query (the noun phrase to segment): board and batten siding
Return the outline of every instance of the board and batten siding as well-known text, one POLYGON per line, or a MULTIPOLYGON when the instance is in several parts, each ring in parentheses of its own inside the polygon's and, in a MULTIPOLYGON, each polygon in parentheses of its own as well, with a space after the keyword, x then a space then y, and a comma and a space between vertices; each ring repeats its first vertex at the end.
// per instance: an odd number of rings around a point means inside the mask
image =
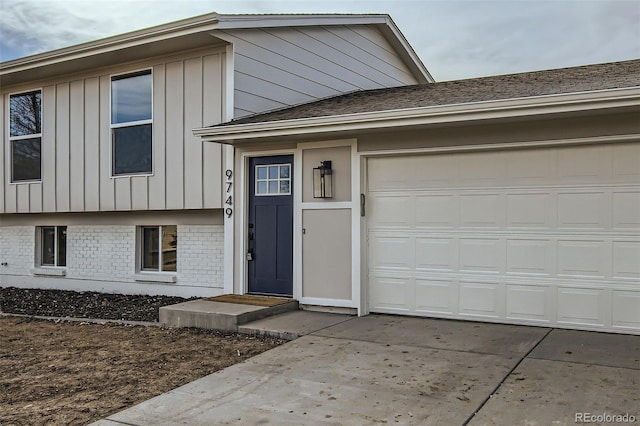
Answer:
POLYGON ((13 88, 0 96, 0 133, 5 141, 0 152, 0 213, 76 212, 221 208, 222 204, 221 183, 221 146, 214 143, 203 143, 192 135, 192 129, 222 122, 225 51, 207 51, 140 63, 62 80, 43 82, 40 86, 13 88), (111 75, 125 73, 148 68, 153 70, 153 174, 143 176, 111 177, 110 89, 111 75), (9 94, 15 92, 42 89, 42 182, 11 183, 8 114, 9 94))
POLYGON ((256 30, 225 30, 215 35, 234 44, 234 113, 236 118, 250 114, 271 110, 356 90, 371 89, 417 83, 417 79, 399 57, 380 31, 372 26, 348 26, 276 28, 256 30))

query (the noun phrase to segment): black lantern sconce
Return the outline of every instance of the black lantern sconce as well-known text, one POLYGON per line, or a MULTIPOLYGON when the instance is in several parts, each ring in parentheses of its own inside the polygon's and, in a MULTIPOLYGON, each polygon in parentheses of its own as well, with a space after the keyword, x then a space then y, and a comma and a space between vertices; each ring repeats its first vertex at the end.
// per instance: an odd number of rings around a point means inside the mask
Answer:
POLYGON ((332 189, 332 161, 322 161, 319 167, 313 169, 313 182, 314 198, 333 198, 332 189))

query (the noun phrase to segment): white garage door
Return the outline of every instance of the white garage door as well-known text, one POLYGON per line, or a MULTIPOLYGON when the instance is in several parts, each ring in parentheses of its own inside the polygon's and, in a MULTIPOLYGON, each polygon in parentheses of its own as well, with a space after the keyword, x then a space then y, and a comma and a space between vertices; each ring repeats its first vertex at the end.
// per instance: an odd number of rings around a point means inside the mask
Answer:
POLYGON ((611 331, 640 334, 640 143, 625 144, 375 158, 368 159, 367 239, 368 297, 370 311, 378 312, 611 331))

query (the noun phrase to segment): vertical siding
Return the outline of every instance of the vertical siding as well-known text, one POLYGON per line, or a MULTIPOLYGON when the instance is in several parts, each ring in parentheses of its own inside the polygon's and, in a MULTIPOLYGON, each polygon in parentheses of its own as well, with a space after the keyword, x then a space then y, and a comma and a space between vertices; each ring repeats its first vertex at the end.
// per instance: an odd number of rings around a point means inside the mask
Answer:
POLYGON ((184 207, 190 209, 203 208, 203 201, 202 142, 192 134, 192 129, 202 125, 202 113, 203 67, 201 58, 195 58, 184 61, 184 136, 184 189, 184 207))
POLYGON ((57 209, 56 186, 56 141, 55 137, 56 133, 56 89, 54 85, 43 87, 42 98, 42 107, 43 111, 42 122, 42 142, 41 146, 42 176, 42 197, 43 211, 50 212, 55 212, 57 209))
MULTIPOLYGON (((204 144, 192 135, 192 129, 218 123, 222 120, 223 103, 223 53, 217 49, 165 60, 159 59, 152 63, 132 65, 130 71, 125 65, 116 69, 71 80, 47 83, 42 89, 43 98, 42 153, 42 183, 11 184, 8 158, 8 144, 4 145, 0 157, 2 166, 0 180, 0 213, 28 212, 109 211, 221 208, 221 146, 213 143, 204 144), (149 176, 111 177, 110 83, 112 74, 138 70, 150 66, 153 71, 153 173, 149 176)), ((9 140, 5 117, 0 124, 0 131, 4 139, 9 140)), ((7 94, 2 94, 1 116, 6 117, 7 94)))
POLYGON ((70 210, 70 141, 70 83, 63 83, 56 86, 56 90, 57 94, 56 99, 56 158, 55 165, 56 189, 57 211, 61 212, 65 212, 70 210))
POLYGON ((165 88, 166 88, 165 69, 164 64, 153 67, 153 113, 154 117, 153 132, 153 165, 154 175, 150 177, 148 182, 149 198, 148 202, 150 210, 162 210, 166 208, 166 121, 166 111, 165 107, 166 103, 165 88))
POLYGON ((85 80, 84 95, 84 211, 98 211, 100 206, 100 180, 99 173, 100 169, 99 160, 99 140, 100 136, 99 115, 99 82, 98 78, 89 78, 85 80))
POLYGON ((222 32, 222 37, 234 43, 235 59, 235 90, 234 97, 236 117, 309 101, 318 98, 355 90, 386 87, 417 83, 416 79, 378 29, 366 26, 333 26, 329 27, 277 28, 258 30, 231 30, 222 32))
POLYGON ((110 142, 110 108, 109 104, 110 98, 110 78, 107 74, 100 77, 99 98, 99 111, 100 121, 99 126, 100 130, 99 143, 99 157, 100 195, 100 211, 107 211, 115 209, 115 186, 114 179, 110 178, 111 173, 110 164, 111 159, 110 142))
POLYGON ((166 100, 165 104, 167 124, 165 128, 167 161, 166 172, 166 204, 168 209, 182 209, 184 205, 184 144, 182 143, 184 134, 184 63, 180 61, 166 64, 166 100))
POLYGON ((69 184, 70 204, 71 211, 84 211, 85 207, 85 176, 84 172, 85 168, 84 137, 85 120, 84 111, 84 80, 79 80, 70 82, 69 93, 70 122, 69 157, 69 172, 70 180, 69 184))
MULTIPOLYGON (((224 55, 218 54, 205 56, 203 59, 203 94, 202 101, 203 105, 202 126, 212 125, 222 120, 222 102, 223 96, 222 87, 224 64, 224 55)), ((220 181, 222 174, 222 148, 220 144, 210 143, 203 143, 203 150, 202 164, 203 170, 203 206, 206 208, 214 208, 221 206, 221 186, 220 181)))

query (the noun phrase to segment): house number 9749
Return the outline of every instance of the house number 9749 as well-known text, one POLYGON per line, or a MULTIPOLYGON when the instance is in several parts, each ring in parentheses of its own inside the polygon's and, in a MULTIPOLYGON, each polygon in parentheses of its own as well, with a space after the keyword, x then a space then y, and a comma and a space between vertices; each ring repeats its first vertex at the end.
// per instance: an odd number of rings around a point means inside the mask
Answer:
POLYGON ((232 170, 228 169, 225 172, 227 180, 226 185, 226 192, 228 195, 224 203, 228 206, 225 210, 225 213, 228 219, 231 217, 233 212, 232 205, 232 184, 233 186, 232 178, 233 174, 232 170))

